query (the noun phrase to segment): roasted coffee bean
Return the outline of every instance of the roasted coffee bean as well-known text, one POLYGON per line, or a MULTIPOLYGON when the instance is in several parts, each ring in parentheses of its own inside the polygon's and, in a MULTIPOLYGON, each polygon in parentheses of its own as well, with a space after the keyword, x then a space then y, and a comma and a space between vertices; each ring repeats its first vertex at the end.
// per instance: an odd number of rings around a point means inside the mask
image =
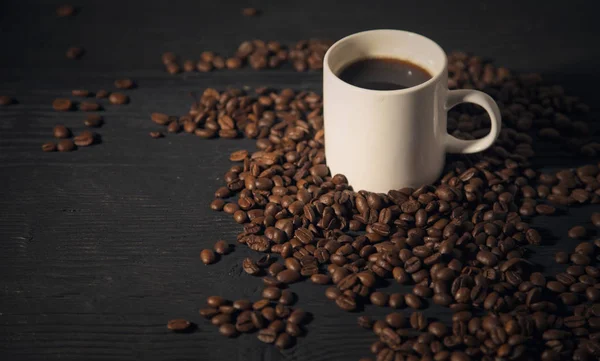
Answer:
POLYGON ((280 349, 286 349, 292 346, 293 342, 293 339, 291 335, 285 332, 281 333, 281 335, 280 333, 275 342, 276 347, 280 349))
POLYGON ((342 294, 338 296, 335 299, 336 304, 342 309, 346 311, 351 311, 356 309, 356 302, 354 298, 346 295, 342 294))
POLYGON ((57 146, 56 143, 52 142, 48 142, 43 144, 42 145, 42 150, 45 152, 53 152, 57 150, 57 146))
POLYGON ((404 327, 407 321, 403 314, 401 313, 394 312, 387 315, 386 314, 385 320, 390 327, 395 328, 395 329, 404 327))
POLYGON ((85 51, 84 50, 82 47, 70 47, 66 52, 66 57, 69 59, 80 59, 83 55, 85 51))
POLYGON ((71 133, 69 129, 63 125, 56 125, 53 129, 53 136, 58 139, 67 138, 71 136, 71 133))
POLYGON ((551 215, 555 213, 555 207, 554 207, 550 205, 542 204, 540 204, 535 207, 535 209, 538 214, 545 215, 551 215))
POLYGON ((69 4, 64 4, 57 7, 56 12, 57 16, 62 17, 66 17, 73 16, 75 13, 75 7, 69 4))
POLYGON ((10 105, 14 103, 14 99, 11 97, 3 95, 1 95, 0 98, 0 106, 6 106, 10 105))
POLYGON ((129 97, 126 95, 122 93, 111 93, 108 98, 110 103, 119 105, 126 104, 129 102, 129 97))
POLYGON ((103 99, 108 97, 109 95, 109 93, 105 90, 100 90, 96 92, 96 98, 99 99, 103 99))
POLYGON ((421 331, 427 328, 428 323, 424 315, 420 312, 413 312, 410 317, 409 321, 412 328, 418 331, 421 331))
POLYGON ((405 307, 405 296, 399 293, 395 293, 390 295, 388 302, 389 306, 396 309, 405 307))
POLYGON ((555 254, 555 262, 560 264, 564 264, 568 262, 569 257, 568 253, 561 251, 560 251, 555 254))
POLYGON ((200 256, 201 261, 205 264, 211 264, 215 262, 216 261, 216 257, 213 251, 209 249, 205 249, 201 251, 200 256))
POLYGON ((281 291, 279 288, 275 287, 268 287, 263 290, 262 295, 263 298, 271 300, 278 300, 281 296, 281 291))
POLYGON ((57 111, 67 111, 71 110, 72 106, 72 102, 68 99, 62 98, 56 98, 52 103, 53 109, 57 111))
POLYGON ((216 308, 211 308, 213 307, 209 308, 204 308, 199 310, 199 314, 203 317, 209 319, 216 315, 220 313, 220 311, 216 308))
POLYGON ((422 308, 422 303, 421 298, 413 294, 406 294, 405 297, 405 302, 407 306, 414 309, 418 309, 422 308))
POLYGON ((219 328, 219 332, 224 336, 227 337, 234 337, 238 335, 238 332, 236 328, 233 324, 229 323, 224 323, 226 324, 222 324, 219 328))
POLYGON ((327 275, 321 274, 313 274, 310 278, 313 283, 323 285, 331 283, 331 277, 327 275))
POLYGON ((230 246, 227 242, 223 240, 220 240, 216 242, 213 247, 216 253, 221 255, 225 255, 229 253, 231 250, 230 246))
POLYGON ((100 127, 103 123, 103 119, 100 115, 94 114, 89 114, 84 121, 85 126, 90 127, 100 127))
POLYGON ((367 316, 359 316, 357 320, 358 325, 363 328, 367 329, 371 329, 373 325, 373 321, 367 316))
POLYGON ((81 97, 87 97, 91 94, 90 93, 88 90, 83 89, 75 89, 71 91, 72 96, 81 97))
POLYGON ((73 138, 74 143, 79 147, 83 147, 91 145, 94 141, 95 139, 95 135, 91 132, 87 130, 84 130, 78 135, 73 138))
POLYGON ((258 266, 255 261, 248 257, 243 260, 242 264, 242 268, 247 274, 252 275, 258 275, 261 271, 261 270, 258 266))
POLYGON ((390 296, 385 293, 381 292, 373 292, 370 296, 370 300, 373 304, 381 307, 385 307, 387 304, 390 296))
POLYGON ((598 212, 594 212, 591 217, 592 224, 596 227, 600 227, 600 213, 598 212))
POLYGON ((116 88, 121 89, 130 89, 134 87, 134 83, 131 79, 127 78, 122 78, 124 79, 119 79, 115 80, 114 84, 116 88))
POLYGON ((268 328, 264 329, 261 329, 258 334, 258 338, 261 342, 268 343, 274 343, 277 337, 277 332, 274 331, 268 328))
POLYGON ((243 8, 242 11, 242 15, 249 17, 252 17, 258 15, 258 10, 255 8, 249 7, 247 8, 243 8))
POLYGON ((156 112, 151 114, 151 120, 156 123, 160 125, 165 125, 169 123, 170 121, 169 117, 167 114, 161 113, 156 113, 156 112))
POLYGON ((73 141, 68 139, 63 139, 58 142, 57 149, 60 152, 69 152, 75 150, 75 146, 76 147, 73 141))
POLYGON ((575 226, 568 230, 568 236, 569 238, 578 239, 582 239, 586 237, 587 233, 585 227, 581 226, 575 226))
POLYGON ((328 287, 325 292, 325 294, 326 298, 332 300, 336 300, 342 293, 338 288, 334 287, 328 287))
POLYGON ((170 331, 177 332, 184 332, 188 330, 191 326, 192 324, 188 321, 184 319, 174 319, 169 321, 168 322, 167 327, 170 331))
POLYGON ((279 272, 276 277, 278 281, 279 281, 286 284, 294 283, 300 280, 301 276, 298 272, 290 269, 286 269, 286 270, 279 272))
POLYGON ((149 132, 150 137, 154 139, 162 138, 164 136, 163 133, 155 131, 151 131, 153 132, 149 132))
POLYGON ((100 109, 101 108, 99 104, 94 102, 84 101, 80 103, 79 104, 79 109, 82 111, 96 111, 100 109))

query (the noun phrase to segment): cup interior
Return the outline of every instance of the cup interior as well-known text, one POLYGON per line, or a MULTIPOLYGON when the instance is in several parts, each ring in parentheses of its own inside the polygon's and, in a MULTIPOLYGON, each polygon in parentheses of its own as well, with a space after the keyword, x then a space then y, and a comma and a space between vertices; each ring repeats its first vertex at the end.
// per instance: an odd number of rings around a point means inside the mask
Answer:
POLYGON ((433 41, 419 34, 400 30, 370 30, 348 36, 340 40, 330 47, 325 56, 324 63, 326 69, 338 76, 343 68, 356 61, 367 58, 376 58, 381 57, 401 59, 420 66, 429 72, 432 78, 416 87, 420 87, 434 81, 445 72, 447 61, 446 55, 442 48, 433 41))

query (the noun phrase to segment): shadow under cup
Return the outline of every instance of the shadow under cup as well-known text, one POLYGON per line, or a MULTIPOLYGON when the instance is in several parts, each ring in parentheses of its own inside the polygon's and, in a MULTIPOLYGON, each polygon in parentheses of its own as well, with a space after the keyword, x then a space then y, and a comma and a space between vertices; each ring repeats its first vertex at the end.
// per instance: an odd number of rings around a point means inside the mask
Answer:
POLYGON ((363 189, 376 192, 384 192, 405 187, 415 187, 435 182, 443 170, 445 154, 444 140, 447 117, 445 106, 447 87, 447 58, 442 48, 431 40, 418 34, 397 30, 372 30, 348 36, 331 46, 324 59, 323 87, 324 99, 325 147, 327 163, 333 175, 339 173, 345 175, 355 190, 363 189), (358 87, 341 80, 338 75, 349 64, 366 58, 391 58, 403 60, 419 66, 429 72, 431 79, 409 88, 394 90, 374 90, 358 87))

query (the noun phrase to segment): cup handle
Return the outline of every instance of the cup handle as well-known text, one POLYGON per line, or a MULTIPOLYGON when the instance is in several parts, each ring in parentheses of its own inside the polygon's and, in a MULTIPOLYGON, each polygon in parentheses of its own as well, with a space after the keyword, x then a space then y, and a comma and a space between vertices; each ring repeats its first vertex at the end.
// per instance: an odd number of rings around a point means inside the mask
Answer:
POLYGON ((477 90, 465 89, 448 91, 446 103, 446 111, 461 103, 473 103, 479 105, 485 109, 490 117, 491 123, 491 132, 481 139, 471 140, 462 140, 446 133, 445 142, 447 151, 451 153, 462 153, 466 154, 479 152, 484 150, 491 146, 499 135, 501 127, 501 117, 499 109, 495 101, 490 96, 483 92, 477 90))

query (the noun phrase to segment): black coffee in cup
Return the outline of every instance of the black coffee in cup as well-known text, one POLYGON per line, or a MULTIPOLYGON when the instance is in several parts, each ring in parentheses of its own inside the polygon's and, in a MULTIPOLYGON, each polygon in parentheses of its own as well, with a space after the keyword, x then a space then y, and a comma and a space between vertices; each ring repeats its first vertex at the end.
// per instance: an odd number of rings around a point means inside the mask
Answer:
POLYGON ((395 90, 409 88, 425 82, 432 77, 430 73, 418 65, 402 59, 378 57, 376 58, 368 58, 357 60, 342 68, 338 75, 341 80, 358 87, 374 90, 395 90))

